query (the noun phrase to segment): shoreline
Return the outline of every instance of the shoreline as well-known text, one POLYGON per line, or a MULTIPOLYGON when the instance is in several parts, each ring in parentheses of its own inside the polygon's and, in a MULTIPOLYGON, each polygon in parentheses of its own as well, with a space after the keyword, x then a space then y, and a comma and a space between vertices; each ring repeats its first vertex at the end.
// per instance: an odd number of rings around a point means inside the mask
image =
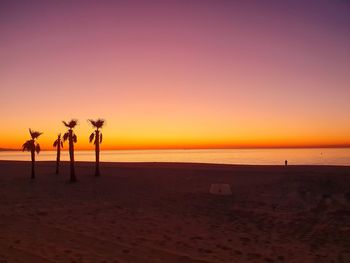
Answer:
MULTIPOLYGON (((187 162, 116 162, 100 161, 101 167, 122 167, 129 166, 137 168, 158 168, 180 168, 184 169, 189 168, 220 168, 218 169, 227 168, 225 169, 234 168, 271 168, 282 168, 284 169, 293 168, 350 168, 350 165, 339 165, 317 164, 289 164, 286 166, 283 164, 279 165, 271 164, 236 164, 214 163, 187 162)), ((31 160, 0 160, 0 164, 13 163, 31 163, 31 160)), ((75 161, 75 165, 95 165, 95 161, 75 161)), ((42 161, 36 161, 36 164, 56 164, 55 160, 50 161, 48 160, 44 160, 42 161)), ((60 164, 66 165, 70 163, 69 161, 60 161, 60 164)))
MULTIPOLYGON (((289 146, 265 147, 224 147, 202 148, 128 148, 112 149, 108 149, 102 148, 101 151, 154 151, 173 150, 177 150, 181 151, 182 150, 186 151, 187 150, 220 150, 253 150, 266 149, 270 150, 277 149, 349 149, 350 145, 332 145, 326 146, 328 145, 312 146, 298 146, 292 147, 294 146, 287 147, 289 146)), ((8 148, 10 149, 3 148, 2 150, 0 147, 0 152, 5 151, 17 151, 22 152, 22 148, 16 149, 8 148)), ((92 148, 86 148, 82 149, 74 149, 77 151, 94 151, 94 149, 92 148)), ((45 152, 47 151, 52 152, 50 151, 55 151, 55 149, 48 149, 44 148, 46 149, 41 149, 41 151, 45 152)), ((67 149, 63 149, 60 151, 68 151, 67 149)))
MULTIPOLYGON (((286 159, 289 166, 301 165, 340 166, 350 166, 350 149, 342 148, 335 149, 277 149, 271 150, 267 149, 251 150, 253 149, 231 150, 155 150, 140 151, 136 150, 118 151, 100 151, 100 161, 107 163, 137 163, 141 162, 158 163, 162 162, 171 163, 191 163, 227 165, 266 165, 270 166, 279 165, 284 165, 286 159)), ((0 152, 0 160, 7 161, 30 161, 30 154, 23 152, 0 152)), ((95 162, 95 151, 75 151, 75 160, 79 162, 95 162)), ((35 157, 37 162, 52 161, 56 160, 56 151, 45 151, 35 157)), ((61 152, 61 161, 69 161, 69 152, 61 152)))

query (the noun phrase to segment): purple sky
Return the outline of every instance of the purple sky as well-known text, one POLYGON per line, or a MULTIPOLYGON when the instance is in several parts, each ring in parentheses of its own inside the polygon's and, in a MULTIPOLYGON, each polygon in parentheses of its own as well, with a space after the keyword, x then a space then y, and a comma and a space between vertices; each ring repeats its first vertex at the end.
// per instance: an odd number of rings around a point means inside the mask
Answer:
MULTIPOLYGON (((106 148, 196 147, 335 145, 350 144, 350 1, 116 1, 0 1, 0 76, 1 98, 0 112, 8 128, 0 131, 0 136, 4 139, 0 147, 18 147, 27 136, 27 127, 46 131, 42 138, 44 148, 50 148, 52 138, 63 128, 60 121, 74 117, 82 120, 77 132, 84 138, 91 131, 84 119, 102 116, 108 120, 106 148)), ((82 139, 77 148, 88 148, 87 140, 82 139)))

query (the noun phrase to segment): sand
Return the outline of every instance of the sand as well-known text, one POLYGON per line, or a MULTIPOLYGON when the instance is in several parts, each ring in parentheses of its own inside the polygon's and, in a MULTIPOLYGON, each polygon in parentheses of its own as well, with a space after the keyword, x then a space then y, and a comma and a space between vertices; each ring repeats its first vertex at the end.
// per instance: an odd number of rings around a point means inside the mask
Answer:
POLYGON ((101 163, 102 177, 94 178, 94 163, 76 163, 78 183, 68 184, 69 172, 68 163, 62 163, 61 175, 54 174, 54 162, 37 162, 37 179, 30 181, 30 162, 20 162, 0 161, 0 262, 77 262, 268 262, 350 262, 350 167, 312 166, 250 166, 155 163, 101 163), (233 196, 210 195, 208 191, 212 183, 226 183, 231 185, 233 196))

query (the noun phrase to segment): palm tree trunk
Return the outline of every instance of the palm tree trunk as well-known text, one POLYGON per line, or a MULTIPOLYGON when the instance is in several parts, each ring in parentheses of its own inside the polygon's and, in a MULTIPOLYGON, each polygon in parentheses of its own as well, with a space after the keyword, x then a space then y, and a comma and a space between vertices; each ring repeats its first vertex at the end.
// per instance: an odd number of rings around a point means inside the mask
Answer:
POLYGON ((73 133, 71 129, 69 132, 69 145, 70 163, 70 182, 76 182, 75 170, 74 163, 74 150, 73 133))
POLYGON ((99 161, 100 145, 99 131, 97 130, 96 129, 95 140, 95 155, 96 159, 95 168, 95 176, 100 176, 99 161))
POLYGON ((57 151, 56 166, 56 174, 59 174, 59 170, 60 156, 60 141, 58 142, 57 151))
POLYGON ((35 150, 31 150, 31 179, 35 179, 35 150))

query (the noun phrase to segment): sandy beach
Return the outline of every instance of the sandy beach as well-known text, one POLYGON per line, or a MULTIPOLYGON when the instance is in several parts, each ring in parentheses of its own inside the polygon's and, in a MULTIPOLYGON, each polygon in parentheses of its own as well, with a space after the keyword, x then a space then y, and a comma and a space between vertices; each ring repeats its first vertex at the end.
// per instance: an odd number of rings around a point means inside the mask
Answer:
POLYGON ((37 162, 37 179, 30 180, 30 162, 0 161, 0 262, 33 262, 37 263, 50 262, 198 262, 350 262, 350 167, 322 166, 248 166, 166 163, 101 163, 102 177, 93 177, 94 163, 76 163, 78 182, 74 184, 69 183, 69 163, 62 163, 61 175, 54 174, 55 162, 37 162), (229 196, 212 195, 207 192, 212 183, 226 183, 231 185, 233 195, 229 196))

